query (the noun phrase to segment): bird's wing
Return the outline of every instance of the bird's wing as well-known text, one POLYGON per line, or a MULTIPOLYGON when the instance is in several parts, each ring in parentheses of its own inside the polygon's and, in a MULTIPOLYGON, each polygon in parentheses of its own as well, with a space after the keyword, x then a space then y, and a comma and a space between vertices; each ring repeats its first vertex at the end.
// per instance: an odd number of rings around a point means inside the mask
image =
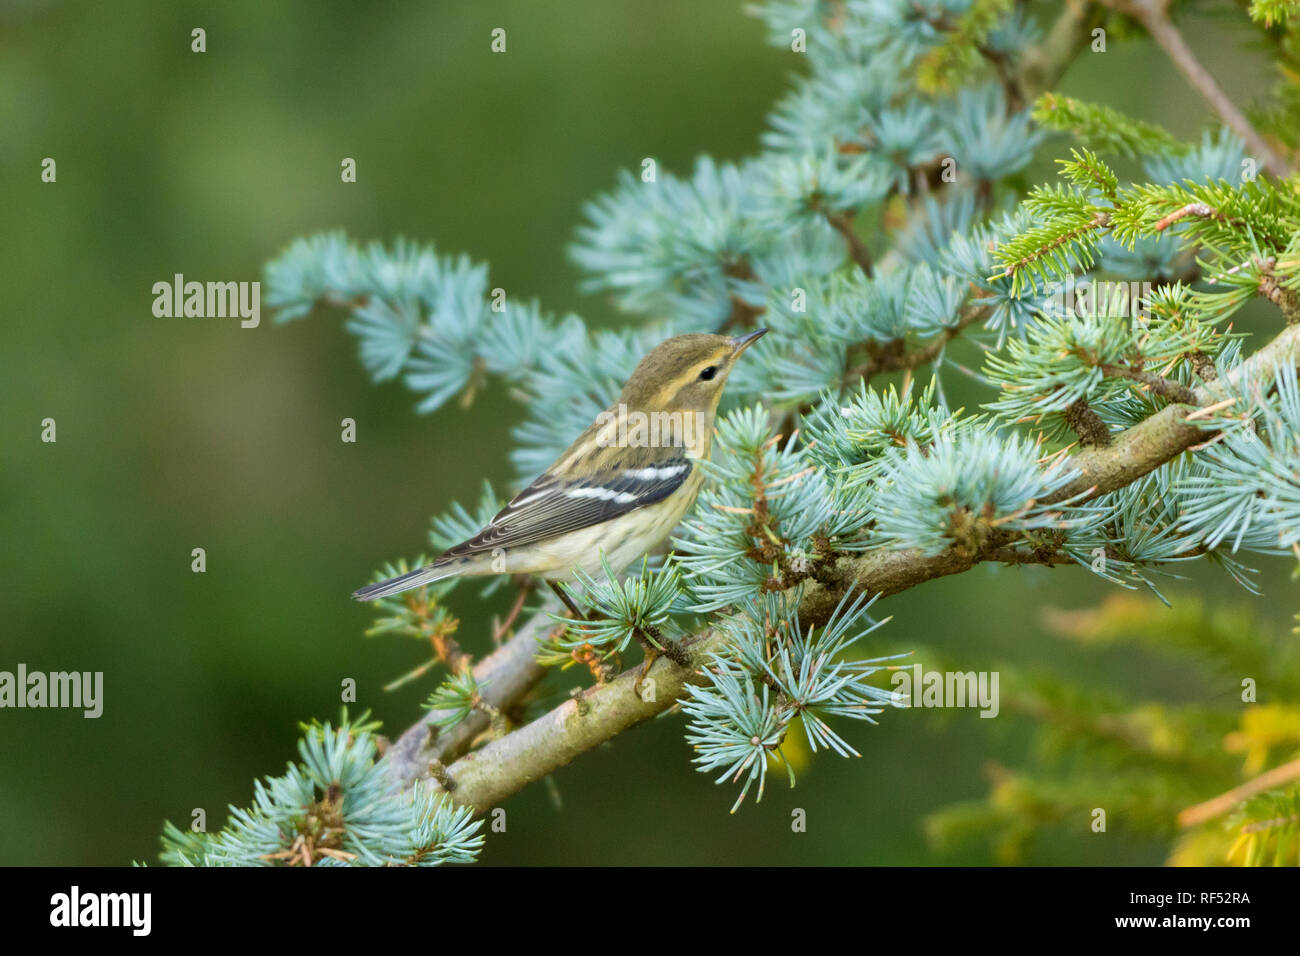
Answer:
POLYGON ((613 469, 582 479, 564 479, 547 472, 522 491, 476 536, 446 551, 441 560, 518 547, 604 522, 636 509, 661 501, 678 489, 688 478, 694 465, 685 454, 644 466, 613 469))

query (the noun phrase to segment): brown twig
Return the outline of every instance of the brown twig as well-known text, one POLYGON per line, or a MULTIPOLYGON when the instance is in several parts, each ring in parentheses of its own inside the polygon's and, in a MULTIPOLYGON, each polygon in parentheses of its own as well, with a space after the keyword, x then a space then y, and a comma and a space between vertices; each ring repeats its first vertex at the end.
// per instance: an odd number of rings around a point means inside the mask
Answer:
POLYGON ((1080 398, 1067 407, 1064 413, 1066 422, 1078 437, 1081 445, 1087 447, 1103 447, 1110 444, 1110 428, 1084 398, 1080 398))
POLYGON ((1182 219, 1191 216, 1214 219, 1221 221, 1229 221, 1229 218, 1214 207, 1202 202, 1193 202, 1185 205, 1158 220, 1154 227, 1156 231, 1163 231, 1182 219))
POLYGON ((1190 387, 1155 374, 1128 366, 1105 363, 1098 365, 1104 376, 1123 378, 1145 385, 1155 394, 1175 402, 1190 404, 1196 404, 1196 395, 1190 387))
POLYGON ((1271 256, 1257 262, 1260 270, 1259 292, 1279 309, 1288 325, 1300 324, 1300 296, 1294 290, 1287 288, 1279 283, 1274 272, 1277 262, 1276 257, 1271 256))
POLYGON ((1221 88, 1210 73, 1200 62, 1168 15, 1169 0, 1095 0, 1103 5, 1133 17, 1139 21, 1186 79, 1227 126, 1243 139, 1251 153, 1258 158, 1264 169, 1279 178, 1289 175, 1288 165, 1274 150, 1221 88))
MULTIPOLYGON (((750 305, 733 292, 730 296, 731 310, 728 317, 718 329, 719 333, 735 328, 748 328, 753 326, 757 317, 765 311, 765 307, 750 305)), ((756 277, 747 261, 739 259, 725 266, 723 272, 727 277, 749 282, 756 277)))
POLYGON ((877 374, 917 368, 937 359, 950 342, 959 336, 969 326, 986 318, 991 310, 988 306, 978 302, 971 305, 955 324, 946 328, 936 337, 919 348, 909 351, 905 349, 905 340, 898 339, 882 343, 868 343, 868 359, 844 372, 843 381, 844 386, 852 385, 859 380, 868 381, 877 374))
POLYGON ((1180 826, 1191 827, 1208 821, 1229 811, 1252 796, 1300 778, 1300 758, 1272 769, 1212 799, 1187 808, 1180 812, 1177 819, 1180 826))
POLYGON ((825 213, 826 221, 844 238, 849 254, 853 260, 867 277, 872 277, 874 271, 873 260, 869 249, 853 227, 853 214, 850 210, 842 213, 825 213))

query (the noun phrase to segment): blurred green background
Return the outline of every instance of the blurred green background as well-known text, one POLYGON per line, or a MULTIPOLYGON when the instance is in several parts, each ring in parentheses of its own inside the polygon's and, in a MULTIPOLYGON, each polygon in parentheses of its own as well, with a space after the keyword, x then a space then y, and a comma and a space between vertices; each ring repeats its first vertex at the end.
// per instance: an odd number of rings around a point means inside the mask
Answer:
MULTIPOLYGON (((152 862, 164 818, 184 824, 197 806, 218 826, 228 803, 247 804, 254 776, 280 771, 293 754, 299 719, 336 717, 341 679, 356 678, 361 698, 394 734, 415 718, 429 682, 386 695, 381 685, 423 660, 421 647, 361 636, 370 616, 348 596, 381 561, 425 548, 426 517, 477 495, 481 477, 508 484, 507 435, 520 410, 492 389, 467 412, 453 404, 423 418, 401 385, 370 386, 336 312, 286 326, 241 330, 236 320, 154 319, 151 286, 180 272, 193 279, 253 280, 291 238, 338 226, 358 239, 410 237, 490 262, 493 285, 604 327, 628 321, 601 298, 581 296, 565 254, 581 205, 646 155, 681 173, 700 152, 735 160, 750 153, 797 57, 765 45, 762 25, 732 0, 403 3, 28 3, 0 5, 0 166, 4 228, 0 386, 0 669, 104 671, 106 708, 98 721, 70 711, 0 710, 0 864, 152 862), (489 31, 508 29, 508 55, 489 54, 489 31), (359 183, 340 183, 340 160, 357 159, 359 183), (358 420, 358 443, 339 442, 342 417, 358 420), (44 156, 57 159, 58 184, 38 181, 44 156), (207 574, 190 573, 190 550, 207 549, 207 574), (206 28, 208 52, 190 53, 190 30, 206 28), (44 417, 57 419, 58 444, 39 441, 44 417)), ((927 810, 986 793, 985 765, 1021 759, 1028 736, 1008 722, 920 711, 887 713, 881 725, 849 728, 862 759, 817 759, 791 791, 775 777, 762 804, 727 815, 734 793, 692 770, 678 717, 639 728, 556 775, 563 810, 537 785, 508 803, 508 831, 488 839, 485 863, 989 863, 985 848, 940 856, 927 847, 918 820, 927 810), (808 811, 807 833, 790 833, 791 808, 808 811)), ((1089 606, 1112 589, 1082 571, 980 568, 887 601, 893 621, 870 651, 937 646, 977 670, 1012 661, 1180 700, 1193 678, 1160 659, 1077 649, 1045 632, 1040 608, 1089 606)), ((1194 135, 1211 118, 1149 43, 1113 41, 1107 54, 1081 57, 1060 87, 1194 135)), ((1186 24, 1187 37, 1232 94, 1249 98, 1268 82, 1240 20, 1203 16, 1186 24)), ((1084 820, 1075 832, 1041 842, 1034 863, 1159 863, 1164 844, 1087 833, 1084 820)), ((509 604, 505 593, 484 604, 466 587, 456 594, 467 647, 485 649, 489 619, 509 604)), ((1296 609, 1280 562, 1264 573, 1259 612, 1279 632, 1296 609)), ((1224 601, 1249 600, 1211 567, 1193 566, 1182 589, 1224 601)), ((1047 148, 1032 177, 1051 175, 1047 148)))

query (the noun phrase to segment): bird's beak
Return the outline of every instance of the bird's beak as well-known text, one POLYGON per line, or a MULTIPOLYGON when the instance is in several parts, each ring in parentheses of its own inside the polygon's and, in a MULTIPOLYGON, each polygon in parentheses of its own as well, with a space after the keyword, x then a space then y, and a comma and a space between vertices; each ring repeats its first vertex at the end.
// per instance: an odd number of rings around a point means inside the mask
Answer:
POLYGON ((732 337, 731 342, 734 356, 737 356, 759 338, 769 331, 765 328, 761 328, 742 336, 732 337))

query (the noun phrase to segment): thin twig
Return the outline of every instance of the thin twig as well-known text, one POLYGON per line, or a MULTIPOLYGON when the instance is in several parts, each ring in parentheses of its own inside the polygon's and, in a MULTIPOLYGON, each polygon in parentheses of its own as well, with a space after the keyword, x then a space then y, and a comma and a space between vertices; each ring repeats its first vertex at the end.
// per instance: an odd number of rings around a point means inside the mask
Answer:
POLYGON ((956 323, 945 328, 940 334, 920 348, 907 352, 904 340, 898 339, 883 343, 872 343, 873 348, 868 359, 845 372, 842 383, 847 387, 860 381, 868 381, 877 374, 893 371, 916 369, 937 359, 951 341, 958 337, 966 328, 988 316, 991 310, 988 306, 977 302, 969 307, 956 323))
POLYGON ((1140 22, 1187 80, 1227 126, 1242 138, 1250 151, 1267 171, 1278 177, 1289 176, 1288 164, 1278 155, 1221 88, 1188 45, 1168 16, 1169 0, 1096 0, 1104 5, 1133 17, 1140 22))
POLYGON ((1123 378, 1146 385, 1152 392, 1172 401, 1187 404, 1196 404, 1196 395, 1190 387, 1155 374, 1127 366, 1104 363, 1099 366, 1104 376, 1123 378))
POLYGON ((1166 215, 1156 222, 1154 227, 1155 231, 1163 231, 1182 219, 1191 216, 1213 219, 1235 225, 1243 224, 1241 220, 1228 217, 1215 207, 1202 202, 1189 203, 1166 215))
MULTIPOLYGON (((734 328, 748 328, 753 326, 756 318, 765 311, 765 307, 752 305, 733 292, 730 296, 731 310, 727 318, 718 330, 719 334, 734 328)), ((741 259, 724 266, 723 272, 728 278, 747 282, 756 279, 751 267, 747 260, 741 259)))
POLYGON ((1212 799, 1187 808, 1180 812, 1177 819, 1180 826, 1191 827, 1208 821, 1229 811, 1252 796, 1300 778, 1300 758, 1272 769, 1212 799))
POLYGON ((874 268, 870 251, 856 231, 853 226, 853 213, 848 211, 836 214, 829 212, 825 213, 826 220, 844 239, 850 255, 853 260, 867 277, 872 277, 874 268))

